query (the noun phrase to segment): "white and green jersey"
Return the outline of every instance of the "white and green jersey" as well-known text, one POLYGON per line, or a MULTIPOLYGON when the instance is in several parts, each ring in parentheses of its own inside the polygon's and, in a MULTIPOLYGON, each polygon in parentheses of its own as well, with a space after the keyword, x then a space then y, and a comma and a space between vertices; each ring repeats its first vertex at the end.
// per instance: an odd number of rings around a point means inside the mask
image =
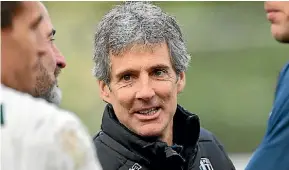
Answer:
POLYGON ((36 99, 27 94, 21 93, 1 85, 1 159, 1 170, 98 170, 102 169, 98 161, 97 161, 95 149, 92 143, 92 140, 86 129, 77 117, 72 113, 58 108, 41 99, 36 99))

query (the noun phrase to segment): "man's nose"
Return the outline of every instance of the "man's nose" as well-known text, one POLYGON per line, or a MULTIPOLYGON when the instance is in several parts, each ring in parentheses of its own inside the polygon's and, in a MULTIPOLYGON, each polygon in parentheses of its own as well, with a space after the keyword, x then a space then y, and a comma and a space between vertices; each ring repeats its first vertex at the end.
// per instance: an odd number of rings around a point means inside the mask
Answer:
POLYGON ((56 61, 57 66, 61 68, 65 68, 66 67, 66 63, 65 58, 59 50, 54 44, 53 46, 53 50, 55 55, 56 61))
POLYGON ((144 76, 143 75, 140 79, 140 87, 138 91, 136 93, 136 98, 138 99, 147 101, 151 99, 155 95, 155 91, 154 90, 151 86, 150 80, 148 75, 144 76))

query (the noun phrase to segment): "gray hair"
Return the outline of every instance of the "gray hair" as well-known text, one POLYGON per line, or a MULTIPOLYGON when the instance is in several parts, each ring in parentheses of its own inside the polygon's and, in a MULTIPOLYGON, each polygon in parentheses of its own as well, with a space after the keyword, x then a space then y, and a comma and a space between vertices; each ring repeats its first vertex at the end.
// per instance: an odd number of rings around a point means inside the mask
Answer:
POLYGON ((111 70, 109 54, 116 55, 121 55, 125 50, 129 50, 134 45, 143 45, 146 47, 151 48, 155 45, 165 42, 168 46, 171 59, 172 65, 177 74, 181 72, 186 71, 191 57, 187 52, 181 31, 175 19, 162 11, 160 8, 148 2, 126 2, 121 5, 118 5, 107 13, 98 24, 94 39, 94 54, 93 59, 95 63, 93 71, 94 76, 108 84, 110 83, 110 70, 111 70))

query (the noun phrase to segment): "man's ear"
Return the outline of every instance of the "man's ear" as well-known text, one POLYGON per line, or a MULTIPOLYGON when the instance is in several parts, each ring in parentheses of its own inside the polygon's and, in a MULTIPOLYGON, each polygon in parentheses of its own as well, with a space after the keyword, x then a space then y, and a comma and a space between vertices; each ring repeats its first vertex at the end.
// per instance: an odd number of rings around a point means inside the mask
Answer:
POLYGON ((104 81, 100 80, 98 80, 99 90, 100 96, 105 102, 110 103, 110 90, 108 86, 104 81))
POLYGON ((184 88, 186 83, 186 79, 185 72, 181 72, 178 76, 180 77, 178 77, 177 86, 177 92, 180 93, 182 92, 184 88))

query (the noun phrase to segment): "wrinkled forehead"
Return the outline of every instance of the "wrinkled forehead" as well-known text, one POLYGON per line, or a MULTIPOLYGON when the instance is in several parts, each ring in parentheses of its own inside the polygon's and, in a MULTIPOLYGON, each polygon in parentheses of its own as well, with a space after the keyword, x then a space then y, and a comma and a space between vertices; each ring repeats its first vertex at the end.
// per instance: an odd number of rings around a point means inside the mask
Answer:
POLYGON ((139 65, 147 64, 151 62, 166 63, 171 66, 171 59, 167 44, 165 43, 160 43, 156 44, 135 44, 121 53, 117 55, 110 53, 110 66, 111 68, 113 62, 118 65, 130 65, 129 63, 131 62, 136 65, 141 64, 139 65))
POLYGON ((110 57, 111 55, 116 56, 122 56, 127 53, 129 52, 138 53, 154 53, 156 49, 160 48, 165 46, 167 49, 167 45, 166 42, 154 43, 147 43, 139 42, 135 42, 126 46, 121 49, 111 49, 109 53, 110 53, 110 57))

